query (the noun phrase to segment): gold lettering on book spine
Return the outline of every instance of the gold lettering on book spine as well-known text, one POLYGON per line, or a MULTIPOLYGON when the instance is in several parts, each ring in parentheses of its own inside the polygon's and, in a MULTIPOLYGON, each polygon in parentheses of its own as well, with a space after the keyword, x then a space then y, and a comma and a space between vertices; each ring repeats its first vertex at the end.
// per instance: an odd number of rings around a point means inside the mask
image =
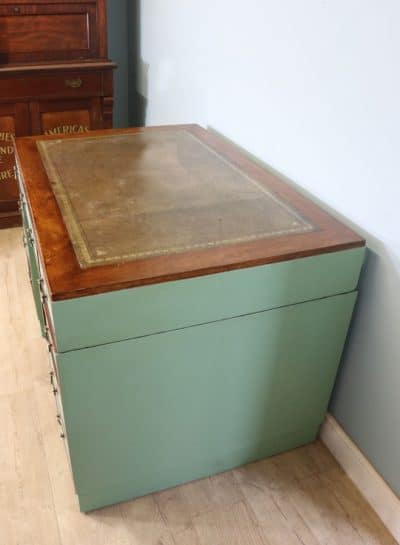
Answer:
POLYGON ((12 139, 13 135, 9 132, 0 132, 0 183, 15 180, 14 169, 14 148, 12 144, 12 139))

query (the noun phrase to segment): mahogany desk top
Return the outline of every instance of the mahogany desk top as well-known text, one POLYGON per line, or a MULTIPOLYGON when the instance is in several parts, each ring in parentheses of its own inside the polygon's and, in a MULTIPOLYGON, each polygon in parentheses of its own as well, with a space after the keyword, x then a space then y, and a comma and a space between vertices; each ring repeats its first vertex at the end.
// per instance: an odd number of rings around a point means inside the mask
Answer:
POLYGON ((95 131, 87 135, 18 138, 16 142, 18 168, 27 196, 52 299, 60 300, 276 262, 363 246, 363 239, 284 182, 255 163, 229 143, 196 125, 182 125, 133 129, 95 131))

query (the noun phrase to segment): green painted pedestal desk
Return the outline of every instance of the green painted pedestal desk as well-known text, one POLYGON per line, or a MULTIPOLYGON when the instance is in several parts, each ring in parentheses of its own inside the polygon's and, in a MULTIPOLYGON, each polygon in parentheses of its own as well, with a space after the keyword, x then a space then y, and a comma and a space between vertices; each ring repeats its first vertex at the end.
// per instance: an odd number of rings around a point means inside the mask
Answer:
POLYGON ((357 284, 364 255, 364 240, 283 182, 245 157, 229 144, 195 125, 97 132, 77 137, 34 137, 17 139, 18 173, 28 261, 38 317, 49 346, 52 382, 57 404, 57 414, 69 454, 80 510, 88 511, 219 472, 314 441, 323 420, 335 378, 357 293, 357 284))

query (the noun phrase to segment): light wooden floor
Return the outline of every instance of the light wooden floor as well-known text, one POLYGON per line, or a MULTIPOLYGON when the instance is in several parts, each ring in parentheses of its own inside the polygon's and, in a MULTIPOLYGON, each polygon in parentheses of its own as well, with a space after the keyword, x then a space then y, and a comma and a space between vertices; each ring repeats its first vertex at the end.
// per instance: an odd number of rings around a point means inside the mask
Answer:
POLYGON ((67 461, 55 416, 55 406, 49 382, 46 344, 40 337, 28 280, 20 229, 0 231, 0 545, 273 545, 318 545, 395 544, 386 529, 324 447, 318 443, 227 473, 85 515, 79 514, 67 461))

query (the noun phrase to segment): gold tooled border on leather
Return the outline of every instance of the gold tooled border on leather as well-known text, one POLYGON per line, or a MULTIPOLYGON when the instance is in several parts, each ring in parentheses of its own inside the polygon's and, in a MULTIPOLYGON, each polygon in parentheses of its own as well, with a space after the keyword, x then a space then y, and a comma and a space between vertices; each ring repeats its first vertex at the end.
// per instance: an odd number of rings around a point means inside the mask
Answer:
POLYGON ((91 266, 92 260, 86 244, 84 234, 77 220, 68 196, 68 192, 64 186, 61 176, 49 155, 47 146, 61 143, 61 139, 56 140, 42 141, 37 141, 37 146, 47 173, 48 177, 61 212, 62 217, 81 268, 86 268, 91 266))
MULTIPOLYGON (((234 170, 238 171, 272 200, 292 214, 301 225, 291 228, 241 237, 210 241, 187 246, 162 248, 145 251, 128 253, 123 255, 96 258, 92 256, 89 250, 89 245, 84 232, 77 219, 72 205, 68 196, 68 191, 65 187, 62 178, 50 156, 49 149, 54 145, 58 145, 66 141, 62 139, 50 140, 38 140, 36 143, 58 204, 75 253, 81 268, 113 264, 140 259, 189 251, 258 240, 264 238, 271 238, 276 236, 305 233, 315 230, 315 226, 308 222, 297 210, 280 199, 265 187, 259 183, 215 150, 187 131, 180 131, 194 139, 234 170)), ((90 136, 78 140, 93 141, 110 137, 106 135, 101 136, 90 136)), ((130 133, 118 136, 132 137, 138 136, 142 133, 130 133)))

